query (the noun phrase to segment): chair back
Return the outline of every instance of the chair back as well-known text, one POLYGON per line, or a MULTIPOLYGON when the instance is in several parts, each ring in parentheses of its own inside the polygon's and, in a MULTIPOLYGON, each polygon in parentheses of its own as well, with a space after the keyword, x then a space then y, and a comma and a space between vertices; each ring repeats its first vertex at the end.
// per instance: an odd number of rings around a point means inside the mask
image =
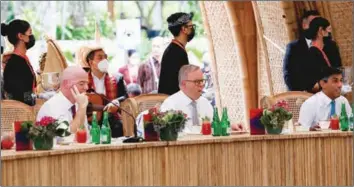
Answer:
POLYGON ((6 132, 13 131, 13 123, 16 121, 34 121, 35 117, 33 107, 30 106, 18 101, 14 100, 2 100, 1 103, 1 132, 6 132))
POLYGON ((288 91, 290 92, 286 92, 271 96, 265 96, 261 101, 261 106, 265 108, 269 108, 273 105, 275 104, 279 101, 284 100, 288 103, 290 112, 292 112, 293 116, 293 120, 294 124, 297 124, 299 118, 299 114, 301 106, 305 101, 307 99, 313 95, 313 94, 307 92, 295 91, 288 91))
POLYGON ((134 117, 134 119, 133 119, 123 111, 121 113, 123 125, 123 135, 126 136, 130 136, 134 135, 134 125, 136 117, 142 112, 156 106, 156 104, 162 104, 162 102, 169 96, 165 94, 144 94, 136 97, 126 99, 121 105, 121 107, 131 113, 134 117))

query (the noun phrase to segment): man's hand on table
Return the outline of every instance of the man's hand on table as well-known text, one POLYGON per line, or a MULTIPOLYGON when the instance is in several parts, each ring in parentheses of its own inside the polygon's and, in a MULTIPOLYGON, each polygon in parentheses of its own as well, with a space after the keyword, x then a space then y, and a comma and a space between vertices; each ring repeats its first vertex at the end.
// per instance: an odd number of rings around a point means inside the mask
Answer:
POLYGON ((312 131, 321 131, 321 127, 319 125, 315 125, 315 126, 310 127, 309 130, 312 131))

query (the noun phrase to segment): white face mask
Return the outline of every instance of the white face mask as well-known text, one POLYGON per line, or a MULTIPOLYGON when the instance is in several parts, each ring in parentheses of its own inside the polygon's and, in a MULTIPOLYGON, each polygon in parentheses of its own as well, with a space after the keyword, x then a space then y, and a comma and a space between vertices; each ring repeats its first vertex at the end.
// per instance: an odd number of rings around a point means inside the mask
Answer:
POLYGON ((107 73, 108 72, 109 64, 107 59, 105 59, 101 61, 98 63, 98 69, 102 72, 107 73))

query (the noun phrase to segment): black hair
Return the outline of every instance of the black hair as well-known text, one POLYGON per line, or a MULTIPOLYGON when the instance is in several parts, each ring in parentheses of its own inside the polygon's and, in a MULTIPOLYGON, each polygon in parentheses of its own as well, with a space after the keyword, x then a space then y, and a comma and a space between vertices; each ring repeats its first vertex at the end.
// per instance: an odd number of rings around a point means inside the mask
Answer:
POLYGON ((320 27, 325 30, 330 24, 328 20, 324 18, 320 17, 316 17, 310 22, 309 27, 306 31, 306 38, 311 39, 311 40, 316 39, 317 35, 318 32, 320 27))
POLYGON ((2 36, 6 36, 8 37, 8 41, 13 45, 16 46, 19 40, 20 39, 16 36, 20 33, 23 34, 31 27, 29 23, 27 21, 18 19, 12 20, 9 24, 1 23, 1 34, 2 36))
MULTIPOLYGON (((179 12, 175 13, 171 15, 167 18, 167 22, 169 23, 173 23, 177 21, 177 19, 181 17, 181 16, 188 15, 187 13, 182 12, 179 12)), ((178 36, 182 28, 185 24, 181 24, 183 25, 169 26, 168 28, 171 33, 172 33, 174 37, 178 36)), ((191 18, 193 17, 193 13, 191 13, 191 18)))
POLYGON ((316 10, 310 10, 308 11, 304 10, 304 13, 302 17, 301 16, 301 21, 303 21, 303 20, 308 18, 310 16, 320 16, 319 12, 316 10))
POLYGON ((89 61, 89 60, 93 60, 95 53, 96 52, 101 50, 103 49, 96 49, 98 50, 94 50, 89 53, 86 58, 86 61, 90 66, 89 61))
POLYGON ((318 79, 318 84, 321 91, 322 89, 322 88, 320 84, 320 81, 323 80, 325 82, 327 82, 329 77, 333 75, 338 75, 343 73, 342 68, 339 68, 329 67, 328 66, 321 69, 321 74, 320 74, 321 76, 319 80, 318 79))
POLYGON ((136 50, 132 49, 131 49, 127 51, 129 59, 134 53, 138 52, 136 50))

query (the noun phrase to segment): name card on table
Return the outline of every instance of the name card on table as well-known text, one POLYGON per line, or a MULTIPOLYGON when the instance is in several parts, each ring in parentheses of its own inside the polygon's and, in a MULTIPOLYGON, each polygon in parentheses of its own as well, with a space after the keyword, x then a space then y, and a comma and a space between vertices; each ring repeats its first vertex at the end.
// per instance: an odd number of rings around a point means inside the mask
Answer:
POLYGON ((250 109, 250 134, 253 135, 264 135, 265 133, 265 128, 263 124, 261 124, 260 119, 263 113, 263 109, 250 109))

